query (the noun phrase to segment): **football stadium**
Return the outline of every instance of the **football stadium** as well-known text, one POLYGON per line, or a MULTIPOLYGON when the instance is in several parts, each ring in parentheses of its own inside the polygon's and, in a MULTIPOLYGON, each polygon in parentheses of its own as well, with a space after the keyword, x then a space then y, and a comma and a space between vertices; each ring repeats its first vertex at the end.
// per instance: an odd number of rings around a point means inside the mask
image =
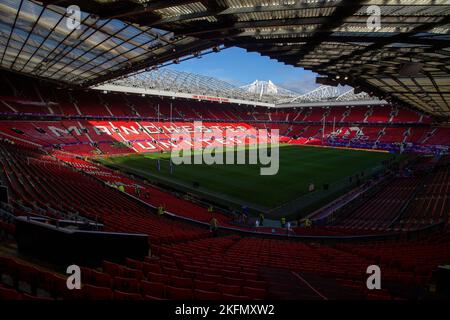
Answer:
POLYGON ((175 301, 187 301, 193 305, 221 300, 271 307, 264 302, 292 300, 313 301, 335 300, 448 301, 450 294, 450 152, 450 2, 446 0, 328 0, 306 1, 281 0, 0 0, 0 289, 0 300, 40 301, 142 300, 157 307, 175 301), (217 76, 202 71, 201 63, 211 62, 217 76), (245 81, 262 73, 268 76, 263 80, 245 81), (296 76, 281 83, 284 71, 296 76), (283 72, 268 71, 272 64, 283 72), (237 51, 241 58, 228 58, 237 51))

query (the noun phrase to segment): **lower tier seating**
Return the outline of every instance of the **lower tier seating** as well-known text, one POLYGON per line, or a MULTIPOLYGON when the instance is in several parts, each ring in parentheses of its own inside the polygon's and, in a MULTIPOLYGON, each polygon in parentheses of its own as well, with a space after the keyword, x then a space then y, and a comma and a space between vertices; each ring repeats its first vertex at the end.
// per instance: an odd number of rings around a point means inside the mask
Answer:
POLYGON ((7 299, 49 299, 136 300, 149 299, 154 300, 167 299, 184 300, 188 299, 215 300, 280 299, 288 290, 292 290, 291 300, 302 297, 340 299, 352 298, 367 299, 402 299, 416 296, 430 280, 437 265, 448 262, 450 258, 450 237, 448 232, 421 240, 369 243, 350 243, 331 246, 291 241, 232 236, 194 240, 182 243, 168 243, 161 245, 152 244, 154 255, 142 261, 127 259, 121 263, 105 261, 99 269, 82 268, 82 290, 68 290, 65 284, 65 277, 29 264, 15 258, 0 256, 0 297, 7 299), (366 288, 366 268, 373 264, 379 265, 383 273, 383 290, 375 292, 366 288), (278 276, 282 273, 286 276, 283 280, 278 276), (309 286, 299 286, 306 281, 309 286))

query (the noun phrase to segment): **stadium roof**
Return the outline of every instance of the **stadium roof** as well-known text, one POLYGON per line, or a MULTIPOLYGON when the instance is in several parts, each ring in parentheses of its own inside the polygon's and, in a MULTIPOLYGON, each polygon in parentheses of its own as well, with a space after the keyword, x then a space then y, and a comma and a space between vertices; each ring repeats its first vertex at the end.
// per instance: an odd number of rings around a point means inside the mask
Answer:
POLYGON ((243 89, 227 82, 216 78, 187 72, 178 71, 167 68, 161 68, 141 73, 125 78, 113 81, 112 84, 124 86, 159 90, 161 91, 186 93, 198 95, 205 95, 213 97, 221 97, 235 99, 239 99, 249 101, 274 103, 282 96, 267 93, 263 95, 243 89))
POLYGON ((25 0, 0 0, 0 65, 3 69, 70 84, 81 85, 87 82, 94 82, 101 76, 113 76, 117 71, 122 73, 128 70, 142 68, 148 65, 150 60, 154 64, 167 60, 184 53, 209 47, 190 37, 184 36, 174 36, 172 32, 146 26, 139 26, 126 22, 80 11, 78 28, 72 12, 55 5, 44 6, 35 1, 25 0))
POLYGON ((203 100, 209 100, 238 103, 271 107, 323 106, 365 104, 386 104, 387 102, 376 99, 363 92, 355 94, 353 89, 341 86, 336 87, 323 85, 311 91, 301 94, 283 88, 270 81, 263 81, 257 80, 248 85, 239 87, 217 78, 165 68, 159 68, 146 72, 140 72, 127 77, 121 78, 93 87, 95 89, 105 91, 115 91, 142 94, 147 94, 203 100))
MULTIPOLYGON (((184 56, 214 45, 237 46, 263 54, 282 62, 312 70, 328 78, 329 84, 336 83, 351 85, 358 90, 372 91, 380 97, 400 101, 434 115, 446 117, 450 116, 450 81, 448 61, 450 56, 450 2, 446 0, 315 0, 304 1, 282 0, 62 0, 42 0, 47 4, 56 4, 61 6, 78 5, 84 10, 102 17, 100 24, 111 19, 118 19, 139 25, 139 31, 149 27, 153 32, 164 30, 174 32, 174 43, 164 43, 157 53, 152 48, 139 48, 141 42, 127 43, 130 48, 138 48, 143 54, 121 54, 118 59, 120 64, 105 68, 92 66, 96 72, 73 77, 76 71, 72 70, 72 78, 66 77, 60 72, 62 79, 73 80, 89 85, 105 81, 141 68, 184 56), (372 30, 373 13, 377 13, 378 8, 381 15, 380 27, 372 30)), ((1 1, 3 10, 5 3, 10 7, 11 19, 0 18, 7 21, 6 25, 17 26, 17 7, 30 1, 1 1)), ((113 57, 111 46, 106 46, 96 53, 101 55, 99 62, 106 56, 113 57)), ((88 50, 94 45, 84 38, 81 42, 82 50, 88 50)), ((86 22, 87 33, 91 32, 100 25, 86 22)), ((54 28, 51 33, 57 32, 56 42, 62 42, 62 31, 54 28)), ((119 25, 111 28, 108 33, 105 29, 106 38, 119 30, 119 25)), ((24 21, 28 31, 32 29, 33 19, 24 21)), ((84 57, 73 56, 76 65, 84 57)), ((58 59, 59 55, 48 55, 51 60, 58 59)), ((62 71, 69 72, 71 67, 67 67, 62 71)), ((2 38, 8 38, 8 31, 2 38)), ((69 61, 61 61, 63 66, 69 61)), ((43 73, 37 75, 49 76, 43 73)))

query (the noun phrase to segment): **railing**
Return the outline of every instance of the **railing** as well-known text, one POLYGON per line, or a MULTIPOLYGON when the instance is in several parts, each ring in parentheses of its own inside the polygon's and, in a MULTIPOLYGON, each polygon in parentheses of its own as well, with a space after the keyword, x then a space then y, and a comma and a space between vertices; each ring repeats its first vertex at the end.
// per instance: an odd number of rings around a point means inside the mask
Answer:
POLYGON ((389 177, 385 175, 380 177, 376 180, 370 183, 368 183, 360 187, 354 189, 335 200, 327 205, 308 215, 309 219, 313 220, 314 224, 322 224, 326 222, 329 217, 346 206, 374 188, 389 177))
POLYGON ((328 184, 328 188, 326 189, 322 186, 315 186, 323 189, 302 195, 296 199, 285 203, 269 211, 270 214, 277 215, 282 214, 283 216, 295 214, 297 215, 304 216, 326 204, 330 199, 347 192, 363 184, 374 177, 382 173, 386 168, 382 165, 378 165, 378 166, 362 171, 354 176, 348 176, 340 180, 328 184))

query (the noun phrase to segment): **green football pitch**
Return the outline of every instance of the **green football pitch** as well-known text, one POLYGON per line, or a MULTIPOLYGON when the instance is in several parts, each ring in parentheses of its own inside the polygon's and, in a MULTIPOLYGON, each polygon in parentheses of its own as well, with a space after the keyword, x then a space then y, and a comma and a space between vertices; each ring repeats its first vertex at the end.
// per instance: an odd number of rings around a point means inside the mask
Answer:
POLYGON ((308 190, 310 183, 314 183, 316 191, 311 194, 317 194, 323 193, 323 197, 317 197, 317 201, 324 205, 324 200, 329 201, 343 193, 347 189, 336 187, 348 183, 350 176, 363 173, 363 177, 367 177, 386 160, 394 158, 392 154, 381 152, 303 146, 281 145, 279 153, 279 170, 276 175, 266 176, 260 175, 260 169, 262 165, 238 164, 209 165, 205 164, 183 164, 174 166, 171 174, 169 163, 170 153, 138 154, 134 155, 113 157, 99 160, 104 164, 117 169, 140 176, 154 182, 163 183, 172 187, 176 186, 192 193, 200 193, 203 197, 208 196, 225 199, 230 203, 253 204, 258 208, 272 209, 305 196, 310 197, 311 193, 308 190), (329 189, 336 192, 324 192, 323 184, 329 184, 329 189), (157 159, 160 159, 160 170, 157 169, 157 159))

